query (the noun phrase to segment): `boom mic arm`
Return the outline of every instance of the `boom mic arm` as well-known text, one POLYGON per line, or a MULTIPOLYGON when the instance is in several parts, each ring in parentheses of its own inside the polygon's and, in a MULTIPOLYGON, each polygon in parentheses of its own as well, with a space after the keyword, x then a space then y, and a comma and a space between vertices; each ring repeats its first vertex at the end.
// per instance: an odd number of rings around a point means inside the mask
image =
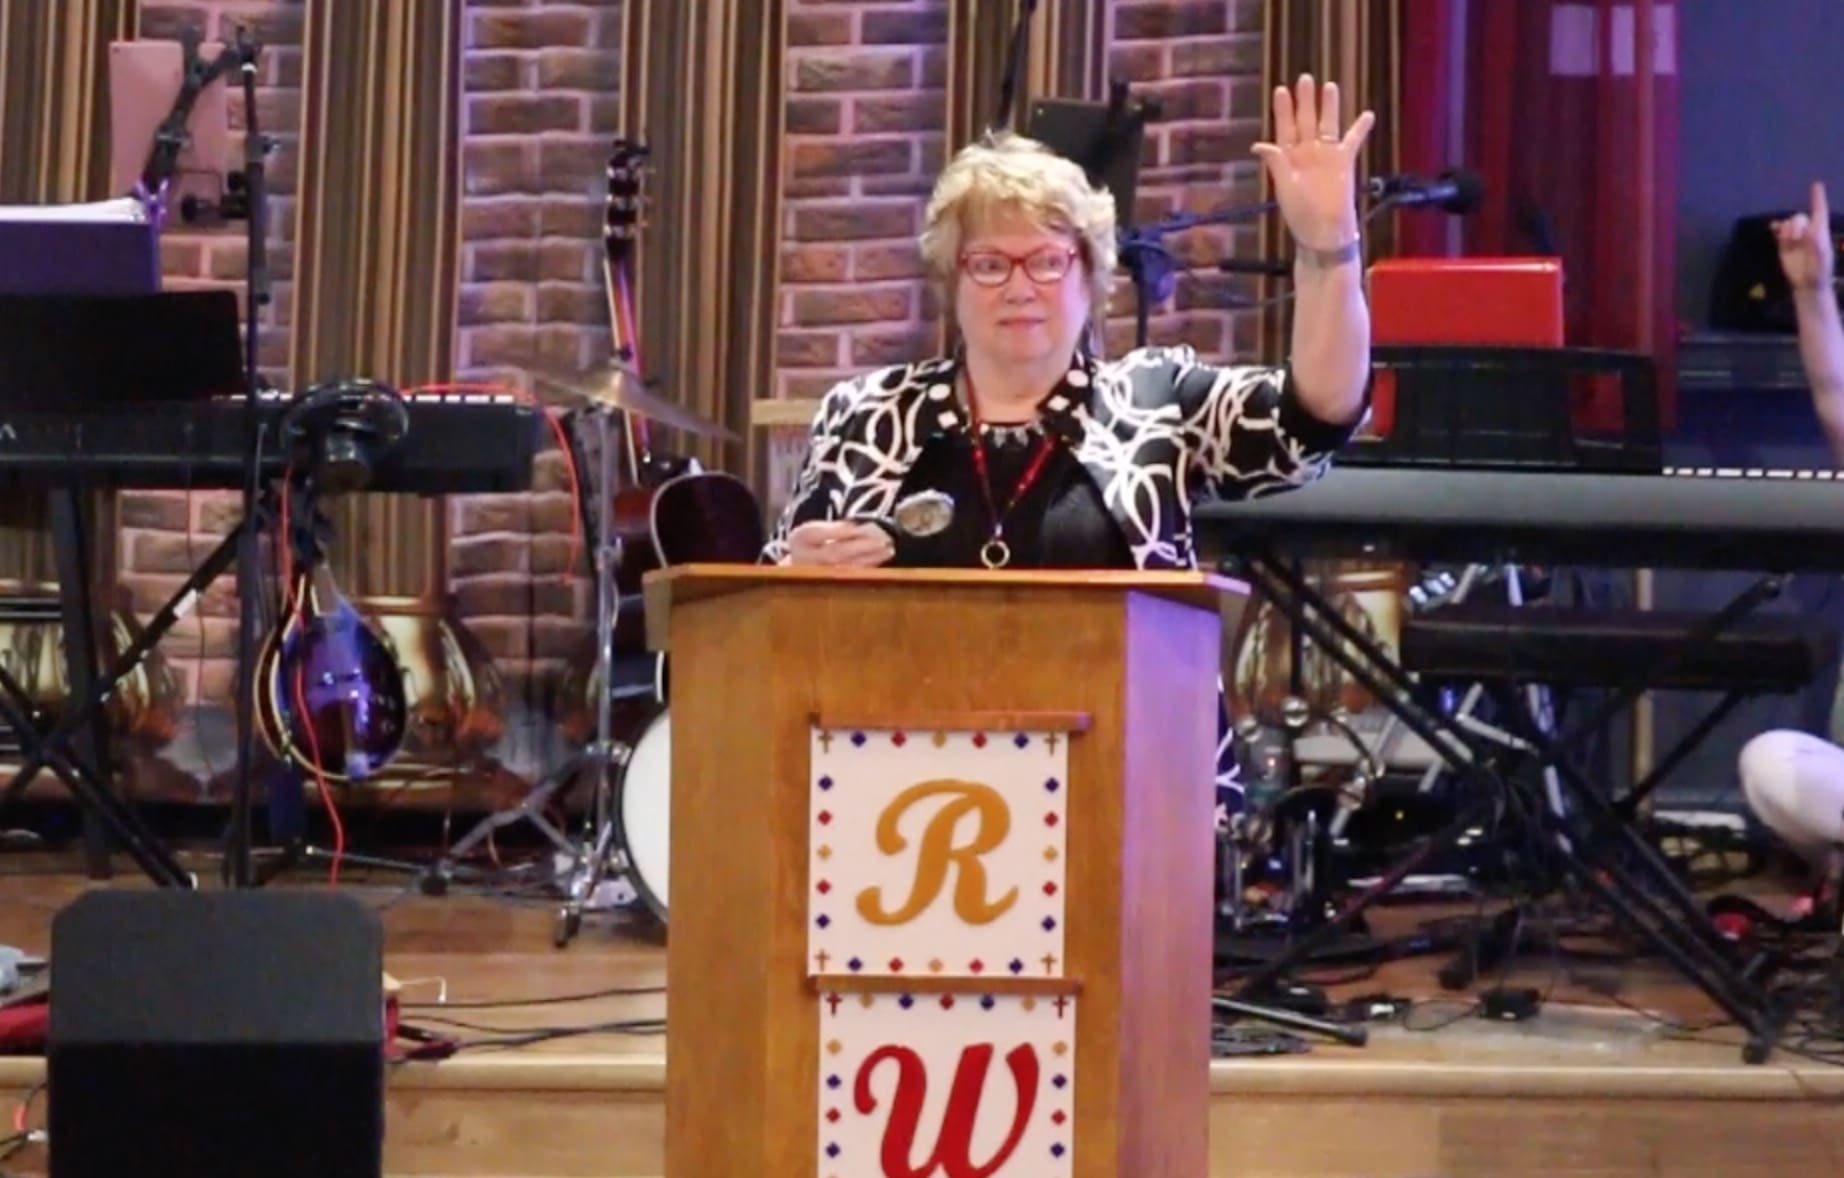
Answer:
POLYGON ((188 27, 181 32, 183 58, 181 87, 170 112, 157 129, 141 181, 147 194, 157 194, 176 172, 179 156, 189 143, 187 124, 199 96, 210 85, 239 67, 246 55, 243 43, 223 47, 212 63, 206 64, 199 53, 202 38, 196 29, 188 27))
POLYGON ((1465 169, 1448 168, 1433 180, 1409 175, 1375 177, 1367 182, 1364 189, 1367 194, 1396 208, 1433 206, 1451 214, 1467 215, 1477 211, 1481 206, 1485 192, 1484 183, 1477 174, 1465 169))
MULTIPOLYGON (((1484 193, 1484 184, 1476 174, 1464 169, 1449 169, 1433 180, 1409 175, 1374 177, 1362 185, 1362 193, 1376 201, 1365 217, 1365 221, 1393 208, 1432 208, 1454 215, 1469 215, 1480 207, 1484 193)), ((1284 260, 1228 258, 1217 263, 1214 268, 1225 273, 1284 278, 1292 275, 1292 264, 1284 260)), ((1263 213, 1277 210, 1276 202, 1271 201, 1251 211, 1263 213)))

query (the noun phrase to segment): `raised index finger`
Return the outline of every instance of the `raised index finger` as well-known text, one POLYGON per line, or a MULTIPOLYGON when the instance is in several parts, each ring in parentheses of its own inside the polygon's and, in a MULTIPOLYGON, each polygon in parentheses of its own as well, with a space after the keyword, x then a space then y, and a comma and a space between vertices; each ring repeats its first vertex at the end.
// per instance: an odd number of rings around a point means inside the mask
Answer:
POLYGON ((1820 233, 1830 234, 1830 224, 1826 189, 1823 181, 1815 181, 1812 186, 1811 195, 1811 218, 1820 233))
POLYGON ((1285 149, 1297 142, 1297 133, 1293 97, 1286 85, 1276 86, 1273 97, 1274 111, 1274 142, 1285 149))

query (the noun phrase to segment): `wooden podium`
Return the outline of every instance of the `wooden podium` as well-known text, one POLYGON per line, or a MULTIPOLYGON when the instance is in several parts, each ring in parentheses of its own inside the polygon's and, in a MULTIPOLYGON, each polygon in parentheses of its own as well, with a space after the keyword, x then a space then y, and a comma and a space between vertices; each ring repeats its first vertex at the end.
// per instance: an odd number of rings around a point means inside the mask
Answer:
POLYGON ((1248 590, 1236 581, 1200 574, 832 570, 689 564, 648 577, 645 590, 651 644, 670 653, 673 715, 666 1142, 666 1178, 1024 1178, 1196 1178, 1206 1172, 1217 694, 1222 626, 1235 624, 1248 590))

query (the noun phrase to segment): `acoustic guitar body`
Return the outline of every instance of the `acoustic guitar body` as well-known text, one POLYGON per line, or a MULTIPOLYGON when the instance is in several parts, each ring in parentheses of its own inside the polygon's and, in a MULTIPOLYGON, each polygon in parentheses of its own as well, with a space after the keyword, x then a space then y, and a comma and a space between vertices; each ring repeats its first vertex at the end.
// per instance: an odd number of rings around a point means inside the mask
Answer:
MULTIPOLYGON (((759 501, 744 482, 724 472, 698 472, 679 475, 644 493, 650 518, 639 536, 622 533, 629 543, 621 571, 634 573, 632 605, 621 610, 621 621, 635 620, 639 641, 624 645, 618 624, 611 678, 611 721, 614 734, 623 738, 640 734, 666 702, 664 657, 645 648, 639 577, 648 569, 698 562, 755 563, 767 539, 759 501)), ((567 741, 578 745, 595 734, 597 692, 601 687, 592 637, 576 651, 558 686, 559 729, 567 741)), ((642 493, 633 491, 629 509, 638 504, 642 493)), ((627 582, 617 577, 625 600, 627 582)))
POLYGON ((621 558, 614 570, 614 584, 619 606, 614 627, 614 649, 620 655, 638 657, 647 654, 644 611, 642 601, 643 579, 646 574, 659 568, 661 563, 652 539, 651 526, 654 499, 660 485, 671 479, 671 467, 656 459, 641 466, 639 484, 625 487, 615 494, 609 503, 611 535, 621 543, 621 558))
POLYGON ((760 504, 748 485, 733 475, 721 471, 683 474, 662 486, 654 495, 650 535, 657 562, 667 566, 695 563, 757 563, 766 544, 766 529, 760 504))

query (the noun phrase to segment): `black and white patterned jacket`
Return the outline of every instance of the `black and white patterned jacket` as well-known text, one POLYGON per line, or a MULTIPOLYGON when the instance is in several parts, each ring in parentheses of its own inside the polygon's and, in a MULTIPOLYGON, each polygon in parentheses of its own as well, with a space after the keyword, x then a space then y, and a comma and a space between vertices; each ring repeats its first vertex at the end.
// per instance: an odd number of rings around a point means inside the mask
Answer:
MULTIPOLYGON (((1189 346, 1139 349, 1107 363, 1081 355, 1043 405, 1042 423, 1065 441, 1098 487, 1140 570, 1196 569, 1190 509, 1198 499, 1254 497, 1304 485, 1322 474, 1355 427, 1329 424, 1312 416, 1296 398, 1284 368, 1204 365, 1189 346)), ((905 478, 931 437, 967 428, 966 413, 954 391, 958 362, 951 357, 877 370, 840 383, 825 394, 811 429, 808 452, 792 495, 764 552, 765 562, 786 560, 788 533, 800 523, 817 520, 889 518, 905 478)))
MULTIPOLYGON (((1082 354, 1043 405, 1042 422, 1070 446, 1100 491, 1140 570, 1196 569, 1191 506, 1204 498, 1251 498, 1304 485, 1321 476, 1357 428, 1316 419, 1298 400, 1285 368, 1203 365, 1189 346, 1139 349, 1105 363, 1082 354)), ((815 520, 886 519, 893 513, 905 478, 932 437, 968 428, 965 410, 954 392, 958 360, 940 358, 881 369, 842 382, 825 393, 810 432, 809 450, 788 503, 762 554, 766 563, 786 561, 788 534, 799 524, 815 520)), ((1218 822, 1242 807, 1227 711, 1223 711, 1218 752, 1218 822)))
MULTIPOLYGON (((1331 468, 1331 457, 1358 429, 1314 418, 1294 393, 1287 368, 1200 364, 1195 348, 1183 347, 1139 348, 1109 362, 1080 355, 1044 404, 1043 424, 1069 444, 1101 493, 1140 570, 1196 570, 1197 550, 1191 531, 1191 504, 1210 498, 1252 498, 1304 486, 1331 468)), ((930 438, 968 428, 966 412, 953 391, 959 360, 939 357, 877 370, 832 386, 821 399, 795 488, 762 553, 763 563, 787 560, 787 533, 811 520, 878 520, 892 516, 909 470, 930 438)), ((1235 741, 1220 676, 1217 682, 1217 824, 1225 827, 1244 806, 1235 763, 1235 741)))

